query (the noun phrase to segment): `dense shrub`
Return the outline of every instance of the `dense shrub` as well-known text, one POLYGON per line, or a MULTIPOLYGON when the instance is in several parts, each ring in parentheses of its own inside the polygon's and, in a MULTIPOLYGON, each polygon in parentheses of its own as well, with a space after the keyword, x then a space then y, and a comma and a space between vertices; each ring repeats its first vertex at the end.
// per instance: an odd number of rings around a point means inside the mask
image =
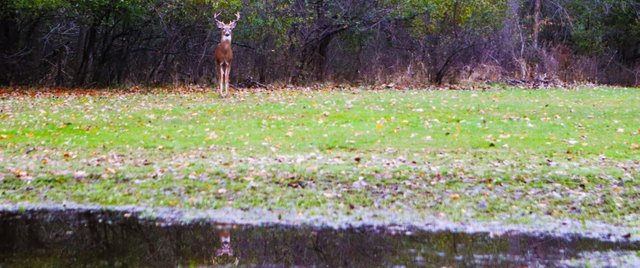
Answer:
POLYGON ((282 82, 304 83, 318 81, 353 81, 375 83, 392 81, 408 83, 425 82, 442 83, 468 79, 475 80, 516 78, 520 79, 555 78, 567 81, 593 81, 603 83, 640 84, 640 4, 633 0, 435 0, 431 1, 413 0, 313 0, 234 0, 230 1, 188 0, 5 0, 0 3, 0 85, 53 84, 68 86, 100 86, 130 84, 210 83, 215 79, 212 51, 220 36, 212 21, 214 11, 229 19, 238 10, 243 16, 234 33, 235 64, 232 73, 232 82, 239 83, 250 81, 263 83, 282 82))

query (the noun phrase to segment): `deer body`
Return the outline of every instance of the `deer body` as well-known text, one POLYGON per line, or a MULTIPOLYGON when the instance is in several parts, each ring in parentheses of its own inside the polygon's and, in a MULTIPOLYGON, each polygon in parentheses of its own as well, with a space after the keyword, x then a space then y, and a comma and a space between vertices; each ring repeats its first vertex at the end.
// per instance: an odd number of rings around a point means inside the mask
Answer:
POLYGON ((227 95, 229 90, 229 77, 233 56, 231 44, 232 38, 232 31, 235 27, 237 22, 240 18, 240 14, 236 12, 236 20, 228 23, 228 24, 216 19, 219 14, 215 14, 214 18, 219 29, 221 29, 221 39, 215 50, 214 55, 215 62, 218 69, 218 78, 219 86, 218 91, 221 96, 227 95))
POLYGON ((218 75, 219 89, 218 91, 221 96, 227 94, 228 92, 229 75, 232 61, 233 57, 233 53, 231 49, 231 41, 221 41, 216 48, 215 53, 215 61, 218 68, 218 75))

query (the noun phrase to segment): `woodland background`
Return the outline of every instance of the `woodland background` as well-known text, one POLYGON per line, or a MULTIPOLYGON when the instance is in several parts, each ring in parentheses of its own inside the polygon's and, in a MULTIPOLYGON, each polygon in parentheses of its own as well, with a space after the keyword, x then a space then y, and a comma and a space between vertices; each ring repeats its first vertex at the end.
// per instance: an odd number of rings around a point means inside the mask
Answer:
POLYGON ((126 85, 213 84, 215 73, 212 52, 219 39, 219 31, 214 27, 213 14, 220 11, 224 20, 230 20, 238 10, 242 15, 234 34, 234 65, 232 71, 232 83, 248 86, 258 83, 285 83, 302 84, 330 81, 340 83, 456 83, 462 81, 528 81, 540 79, 568 82, 585 82, 627 85, 640 85, 640 2, 633 0, 321 0, 234 0, 228 1, 118 0, 1 0, 0 5, 0 85, 48 85, 89 87, 126 85))

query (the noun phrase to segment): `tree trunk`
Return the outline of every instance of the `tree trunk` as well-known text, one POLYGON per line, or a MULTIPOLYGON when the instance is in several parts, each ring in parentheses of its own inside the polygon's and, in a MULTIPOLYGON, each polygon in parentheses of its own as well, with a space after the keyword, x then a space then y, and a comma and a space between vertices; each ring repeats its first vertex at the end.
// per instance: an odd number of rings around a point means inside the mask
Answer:
POLYGON ((80 64, 76 72, 75 79, 75 85, 84 85, 86 81, 86 77, 94 56, 96 39, 96 26, 94 22, 89 26, 88 33, 82 33, 79 35, 80 39, 78 48, 81 49, 81 55, 80 64))
POLYGON ((534 7, 534 15, 533 36, 533 42, 532 44, 535 49, 539 49, 539 41, 540 25, 541 23, 540 19, 541 15, 541 0, 535 0, 534 7))
POLYGON ((320 43, 318 47, 318 55, 316 63, 317 75, 318 75, 317 80, 322 81, 325 77, 326 66, 327 58, 327 54, 329 46, 330 43, 333 38, 333 35, 330 35, 320 41, 320 43))

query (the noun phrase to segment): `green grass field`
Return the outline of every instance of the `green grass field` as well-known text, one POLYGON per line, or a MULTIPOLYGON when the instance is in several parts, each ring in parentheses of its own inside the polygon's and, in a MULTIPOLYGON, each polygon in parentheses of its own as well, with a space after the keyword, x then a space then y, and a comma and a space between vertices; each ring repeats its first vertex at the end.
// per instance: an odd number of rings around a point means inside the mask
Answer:
POLYGON ((54 203, 71 202, 110 205, 135 205, 207 209, 226 207, 298 211, 318 215, 340 216, 365 211, 407 212, 456 220, 502 220, 526 222, 530 215, 546 215, 560 219, 595 220, 631 227, 640 225, 640 89, 594 88, 590 89, 455 91, 285 91, 268 93, 244 92, 227 99, 219 99, 214 93, 171 93, 79 95, 0 95, 0 203, 54 203))

